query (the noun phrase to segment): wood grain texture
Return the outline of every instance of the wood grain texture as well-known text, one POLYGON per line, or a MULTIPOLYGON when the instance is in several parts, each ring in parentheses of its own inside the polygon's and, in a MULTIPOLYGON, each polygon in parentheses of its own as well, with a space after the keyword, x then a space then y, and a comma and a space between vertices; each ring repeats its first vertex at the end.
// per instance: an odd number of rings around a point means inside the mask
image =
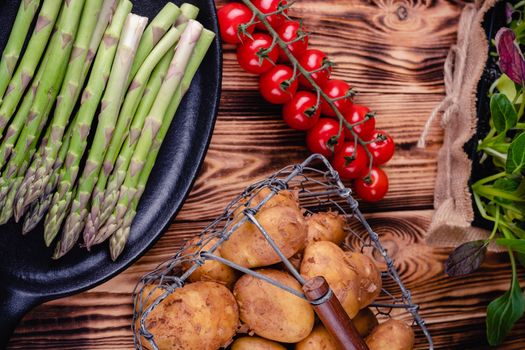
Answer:
MULTIPOLYGON (((302 18, 312 33, 311 46, 326 50, 337 65, 333 76, 347 80, 360 91, 356 101, 370 106, 378 112, 377 125, 391 134, 397 142, 396 155, 386 168, 391 180, 391 189, 386 199, 377 205, 363 205, 371 224, 380 235, 401 273, 432 333, 438 349, 486 349, 484 315, 488 302, 503 293, 508 286, 510 273, 505 255, 490 254, 481 271, 466 278, 448 278, 443 273, 443 263, 450 251, 448 247, 428 247, 423 240, 431 219, 437 153, 442 139, 442 132, 437 124, 431 129, 428 149, 416 149, 416 142, 428 115, 444 94, 442 66, 449 47, 455 41, 457 21, 464 2, 440 0, 298 0, 291 15, 302 18)), ((133 346, 130 327, 132 306, 130 294, 141 275, 172 256, 181 243, 198 233, 212 219, 221 213, 224 206, 247 185, 291 163, 301 162, 308 154, 304 146, 304 134, 290 130, 280 119, 280 109, 264 102, 257 92, 257 78, 241 71, 235 60, 234 47, 225 46, 223 91, 220 112, 212 142, 203 169, 187 202, 170 229, 152 249, 134 265, 110 281, 82 294, 50 302, 36 308, 25 317, 11 341, 10 349, 129 349, 133 346)), ((521 320, 502 349, 525 349, 525 320, 521 320)), ((424 339, 417 334, 417 349, 425 349, 424 339)), ((521 270, 520 277, 525 282, 525 273, 521 270)))
MULTIPOLYGON (((482 270, 466 278, 448 278, 443 275, 442 266, 449 249, 428 247, 424 241, 424 235, 431 219, 432 210, 418 211, 402 211, 368 214, 367 219, 381 237, 383 243, 393 258, 403 281, 412 292, 415 302, 421 305, 421 313, 431 330, 438 349, 481 349, 484 336, 484 315, 486 302, 504 292, 511 272, 504 256, 490 254, 482 270)), ((82 294, 50 302, 33 310, 23 321, 11 343, 11 349, 41 348, 46 349, 128 349, 132 347, 130 320, 132 308, 129 293, 140 276, 160 262, 170 257, 182 241, 196 234, 207 222, 181 222, 172 226, 169 231, 151 251, 131 268, 103 285, 82 294)), ((522 349, 525 323, 523 320, 514 330, 505 349, 522 349)), ((418 349, 426 349, 423 340, 418 333, 418 349)), ((520 271, 520 279, 525 280, 525 271, 520 271)))

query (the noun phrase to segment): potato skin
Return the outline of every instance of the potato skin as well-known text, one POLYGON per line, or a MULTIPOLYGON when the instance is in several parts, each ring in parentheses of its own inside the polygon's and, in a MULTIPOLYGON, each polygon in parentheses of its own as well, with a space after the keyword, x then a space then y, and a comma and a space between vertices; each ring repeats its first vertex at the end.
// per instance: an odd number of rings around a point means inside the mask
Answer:
MULTIPOLYGON (((313 328, 315 318, 313 309, 307 301, 279 288, 250 275, 244 275, 237 282, 234 287, 233 293, 239 305, 241 319, 253 332, 262 337, 275 341, 287 343, 294 343, 306 338, 313 328)), ((300 292, 302 287, 292 276, 282 271, 270 269, 262 269, 258 272, 300 292)))
MULTIPOLYGON (((340 350, 335 340, 322 324, 318 324, 313 330, 307 338, 296 344, 295 350, 340 350)), ((378 323, 377 319, 373 313, 369 308, 362 309, 352 321, 361 336, 366 337, 378 323)))
MULTIPOLYGON (((226 265, 214 260, 207 260, 203 265, 198 268, 190 275, 189 280, 190 282, 205 281, 211 281, 223 284, 231 289, 236 281, 239 275, 236 270, 233 269, 226 265)), ((201 238, 197 237, 190 241, 188 250, 187 248, 184 254, 194 254, 199 248, 195 246, 201 238)), ((216 238, 212 239, 202 247, 202 251, 208 250, 219 240, 216 238)), ((192 261, 181 264, 184 271, 188 270, 193 265, 192 261)), ((221 256, 220 251, 216 250, 214 254, 220 256, 221 256)))
POLYGON ((356 272, 359 278, 359 296, 358 296, 360 308, 364 308, 374 301, 381 292, 382 282, 381 273, 371 258, 361 253, 353 252, 345 252, 347 264, 356 272))
MULTIPOLYGON (((267 232, 287 258, 292 256, 304 248, 306 237, 306 226, 304 218, 298 206, 286 206, 280 204, 268 207, 264 206, 256 216, 257 220, 267 232)), ((250 222, 245 222, 220 246, 220 252, 223 257, 242 266, 250 268, 272 265, 281 261, 276 253, 255 225, 250 222)))
POLYGON ((318 324, 313 330, 308 337, 304 339, 300 342, 295 345, 295 350, 340 350, 337 343, 322 324, 318 324))
POLYGON ((391 319, 376 327, 372 332, 365 340, 370 350, 412 350, 414 346, 415 336, 412 328, 402 321, 391 319))
POLYGON ((300 273, 307 279, 322 275, 327 281, 350 318, 354 318, 360 309, 359 298, 359 278, 355 270, 347 264, 345 253, 342 249, 332 242, 326 241, 318 241, 310 244, 306 247, 301 265, 300 273))
MULTIPOLYGON (((299 202, 297 192, 288 190, 284 190, 279 192, 266 203, 264 207, 268 208, 276 206, 286 206, 295 207, 299 208, 299 202)), ((250 207, 253 208, 258 205, 261 201, 271 193, 271 191, 268 187, 264 187, 255 193, 250 203, 250 207)))
MULTIPOLYGON (((142 310, 137 310, 137 312, 143 312, 158 298, 166 291, 161 288, 151 284, 144 286, 141 292, 140 301, 142 304, 142 310)), ((151 349, 150 344, 147 339, 141 336, 141 343, 144 349, 151 349)), ((141 327, 140 323, 142 314, 135 320, 135 329, 138 335, 141 327)), ((160 303, 155 310, 159 308, 162 309, 164 308, 164 303, 160 303)))
POLYGON ((232 340, 239 325, 239 313, 237 304, 232 294, 224 285, 214 282, 196 282, 188 284, 181 288, 177 289, 164 300, 147 316, 145 324, 147 328, 153 335, 158 348, 162 350, 216 350, 229 344, 232 340))
POLYGON ((361 336, 364 337, 368 336, 374 328, 378 325, 378 321, 376 317, 372 311, 368 308, 363 308, 365 309, 360 310, 358 314, 352 319, 353 324, 361 336))
POLYGON ((306 222, 308 227, 307 238, 307 244, 318 241, 330 241, 339 246, 344 240, 346 236, 345 228, 346 220, 343 216, 335 212, 319 212, 307 217, 306 222))
POLYGON ((245 337, 239 338, 231 345, 231 350, 286 350, 286 348, 278 343, 262 338, 254 336, 255 337, 245 337))

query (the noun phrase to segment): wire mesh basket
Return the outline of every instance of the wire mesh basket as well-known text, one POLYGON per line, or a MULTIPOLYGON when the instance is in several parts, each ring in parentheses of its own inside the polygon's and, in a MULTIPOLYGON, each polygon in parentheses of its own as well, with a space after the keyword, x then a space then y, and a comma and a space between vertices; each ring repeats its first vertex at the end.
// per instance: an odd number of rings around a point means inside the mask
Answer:
POLYGON ((360 211, 350 189, 344 186, 337 173, 324 156, 314 154, 300 164, 286 167, 263 180, 248 187, 226 207, 223 214, 209 225, 193 240, 180 249, 173 258, 161 264, 154 270, 143 276, 134 291, 134 304, 133 327, 135 347, 139 349, 147 348, 158 349, 153 336, 145 326, 148 314, 154 309, 176 289, 183 287, 190 275, 206 261, 213 260, 223 263, 243 273, 252 275, 305 299, 305 295, 281 284, 253 270, 243 267, 214 254, 221 245, 225 241, 244 223, 249 221, 254 224, 280 258, 286 270, 304 286, 305 281, 293 264, 282 252, 255 217, 261 207, 280 191, 293 189, 297 192, 301 206, 306 215, 318 212, 335 211, 345 216, 347 220, 347 235, 342 247, 345 250, 357 251, 372 257, 381 269, 382 279, 382 287, 381 294, 369 307, 373 309, 379 320, 391 317, 412 320, 412 325, 418 328, 415 332, 427 339, 429 349, 433 349, 432 337, 418 312, 419 306, 413 303, 410 291, 406 288, 401 280, 392 260, 381 243, 378 234, 374 232, 360 211), (267 196, 252 206, 251 201, 264 189, 269 189, 267 196), (147 287, 149 292, 142 293, 147 287), (162 291, 159 297, 158 288, 162 291))

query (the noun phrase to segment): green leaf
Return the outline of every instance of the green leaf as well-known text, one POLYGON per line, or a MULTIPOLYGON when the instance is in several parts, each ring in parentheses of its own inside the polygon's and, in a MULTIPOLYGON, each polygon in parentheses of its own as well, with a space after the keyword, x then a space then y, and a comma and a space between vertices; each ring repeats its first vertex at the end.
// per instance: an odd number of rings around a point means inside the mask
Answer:
MULTIPOLYGON (((506 74, 502 74, 494 83, 493 86, 495 86, 499 91, 507 96, 509 100, 513 101, 516 97, 517 93, 516 85, 515 84, 506 74)), ((521 95, 517 100, 516 103, 521 103, 522 99, 521 95)))
POLYGON ((502 246, 508 247, 509 248, 515 252, 522 254, 525 254, 525 240, 519 239, 506 239, 500 238, 502 239, 496 239, 496 244, 502 246))
POLYGON ((488 243, 484 240, 479 240, 475 241, 467 242, 459 246, 453 251, 445 262, 444 270, 447 275, 452 276, 463 276, 472 273, 480 267, 485 258, 488 243))
POLYGON ((487 309, 486 328, 487 326, 487 339, 490 345, 494 346, 501 344, 514 325, 523 315, 525 308, 525 300, 518 282, 516 271, 513 268, 513 275, 510 290, 500 297, 491 302, 487 309))
MULTIPOLYGON (((493 185, 494 189, 498 189, 510 194, 515 194, 520 185, 521 181, 518 177, 505 177, 504 178, 500 178, 495 181, 493 185)), ((506 199, 499 197, 495 197, 495 201, 507 204, 512 204, 516 202, 506 199)))
POLYGON ((510 146, 507 157, 506 166, 506 172, 510 174, 520 173, 525 167, 525 133, 522 133, 514 139, 510 146))
POLYGON ((516 125, 518 119, 516 111, 513 106, 511 102, 505 94, 497 93, 492 96, 490 102, 490 108, 493 121, 495 129, 500 133, 508 130, 512 128, 516 125))
POLYGON ((498 189, 504 190, 505 191, 511 193, 517 190, 521 182, 521 179, 514 177, 503 177, 505 178, 500 178, 495 181, 493 186, 498 189))

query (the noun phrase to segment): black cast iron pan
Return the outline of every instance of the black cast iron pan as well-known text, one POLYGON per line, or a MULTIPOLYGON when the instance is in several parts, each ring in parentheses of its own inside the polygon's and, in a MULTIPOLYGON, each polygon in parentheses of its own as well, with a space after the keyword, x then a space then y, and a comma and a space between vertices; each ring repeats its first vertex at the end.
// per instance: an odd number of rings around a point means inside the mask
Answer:
MULTIPOLYGON (((105 244, 88 253, 84 250, 77 248, 59 261, 51 261, 52 249, 44 246, 42 225, 26 236, 21 236, 21 227, 13 222, 0 227, 0 350, 5 347, 15 327, 26 312, 40 303, 80 292, 93 287, 113 277, 135 261, 158 240, 181 207, 198 173, 207 149, 214 125, 220 98, 222 59, 220 40, 217 38, 207 55, 179 109, 167 136, 141 202, 132 228, 129 242, 122 254, 116 262, 111 261, 105 244)), ((0 49, 5 46, 20 0, 0 0, 0 49)), ((187 0, 200 8, 198 19, 205 27, 218 33, 214 0, 187 0)), ((152 19, 167 1, 151 0, 135 0, 133 12, 152 19)), ((183 1, 175 0, 178 5, 183 1)))

